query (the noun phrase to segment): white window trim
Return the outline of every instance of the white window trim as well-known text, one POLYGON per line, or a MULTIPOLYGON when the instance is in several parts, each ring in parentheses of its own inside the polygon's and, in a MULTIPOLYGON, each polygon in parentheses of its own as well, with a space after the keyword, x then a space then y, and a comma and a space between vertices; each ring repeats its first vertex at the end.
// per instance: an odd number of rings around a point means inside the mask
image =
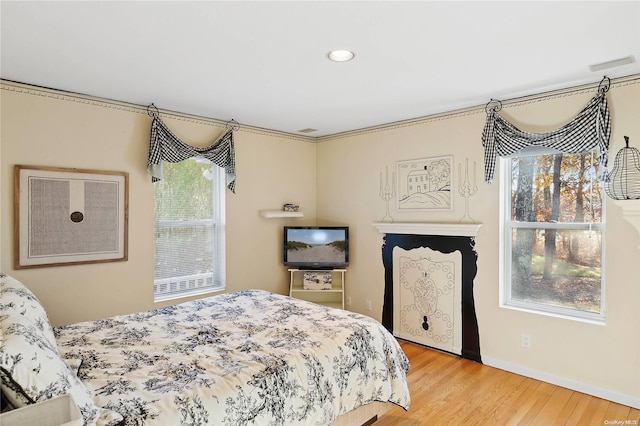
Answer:
MULTIPOLYGON (((214 242, 215 259, 217 260, 216 270, 219 270, 218 274, 214 274, 214 279, 218 280, 218 286, 202 288, 195 288, 189 291, 185 290, 178 292, 172 292, 165 294, 156 294, 154 289, 154 303, 162 302, 222 292, 226 290, 226 206, 225 202, 226 188, 225 183, 226 173, 224 168, 212 164, 213 175, 212 176, 212 186, 214 189, 214 203, 218 203, 220 209, 214 209, 214 216, 210 219, 202 220, 168 221, 164 221, 159 226, 189 226, 212 223, 216 226, 221 227, 214 242)), ((199 274, 183 277, 186 280, 195 280, 202 279, 205 274, 199 274)), ((167 279, 154 280, 154 286, 160 284, 164 281, 172 280, 176 281, 177 277, 167 279)))
MULTIPOLYGON (((514 300, 510 299, 511 287, 507 281, 511 276, 511 262, 507 260, 507 254, 511 252, 512 229, 511 222, 507 217, 506 203, 511 200, 511 185, 506 184, 511 181, 511 158, 499 158, 500 201, 499 225, 499 307, 524 312, 599 325, 606 325, 605 244, 603 243, 601 249, 601 306, 600 313, 594 313, 567 308, 548 305, 540 303, 514 300)), ((576 229, 595 230, 600 230, 603 242, 605 241, 606 218, 605 206, 603 202, 602 217, 604 223, 583 224, 578 225, 569 223, 546 223, 542 222, 526 223, 518 222, 518 228, 576 229)))

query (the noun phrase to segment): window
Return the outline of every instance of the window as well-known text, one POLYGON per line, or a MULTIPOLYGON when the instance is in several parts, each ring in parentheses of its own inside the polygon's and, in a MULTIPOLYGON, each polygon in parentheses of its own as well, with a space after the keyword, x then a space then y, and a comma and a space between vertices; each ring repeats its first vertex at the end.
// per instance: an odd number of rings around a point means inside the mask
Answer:
POLYGON ((503 185, 502 210, 503 235, 502 248, 502 286, 501 305, 602 322, 605 315, 603 273, 604 208, 602 186, 596 178, 594 169, 595 155, 590 152, 579 154, 560 153, 537 155, 524 155, 503 159, 501 184, 503 185))
POLYGON ((225 289, 225 275, 224 170, 203 158, 192 158, 176 163, 164 162, 164 179, 155 183, 155 253, 154 297, 156 301, 225 289))

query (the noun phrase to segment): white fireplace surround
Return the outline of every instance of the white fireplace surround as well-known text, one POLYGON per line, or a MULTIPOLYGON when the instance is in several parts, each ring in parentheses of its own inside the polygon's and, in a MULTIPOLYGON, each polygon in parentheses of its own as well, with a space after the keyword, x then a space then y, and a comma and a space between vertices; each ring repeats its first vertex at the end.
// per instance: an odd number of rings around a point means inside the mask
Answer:
POLYGON ((387 234, 401 234, 424 235, 453 236, 462 236, 475 237, 482 224, 443 223, 420 223, 386 222, 384 223, 374 223, 373 225, 380 233, 387 234))

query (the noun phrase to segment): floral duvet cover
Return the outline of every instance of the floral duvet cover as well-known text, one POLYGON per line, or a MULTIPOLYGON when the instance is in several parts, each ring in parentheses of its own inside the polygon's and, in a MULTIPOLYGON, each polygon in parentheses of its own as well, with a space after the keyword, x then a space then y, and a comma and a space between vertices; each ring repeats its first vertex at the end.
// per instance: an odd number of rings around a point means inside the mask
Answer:
POLYGON ((78 365, 77 375, 93 393, 96 405, 119 412, 127 425, 294 425, 327 425, 339 415, 373 401, 390 401, 408 410, 410 398, 405 377, 410 364, 395 339, 379 322, 359 314, 330 308, 260 290, 249 290, 231 293, 134 314, 54 328, 59 352, 69 365, 78 365))

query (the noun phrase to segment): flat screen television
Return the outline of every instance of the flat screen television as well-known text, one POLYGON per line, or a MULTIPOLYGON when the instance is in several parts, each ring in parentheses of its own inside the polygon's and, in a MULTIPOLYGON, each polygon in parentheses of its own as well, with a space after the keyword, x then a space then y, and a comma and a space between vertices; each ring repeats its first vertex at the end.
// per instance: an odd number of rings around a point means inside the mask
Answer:
POLYGON ((284 265, 304 269, 326 269, 345 268, 349 263, 348 226, 320 226, 314 227, 292 226, 284 226, 284 265))

